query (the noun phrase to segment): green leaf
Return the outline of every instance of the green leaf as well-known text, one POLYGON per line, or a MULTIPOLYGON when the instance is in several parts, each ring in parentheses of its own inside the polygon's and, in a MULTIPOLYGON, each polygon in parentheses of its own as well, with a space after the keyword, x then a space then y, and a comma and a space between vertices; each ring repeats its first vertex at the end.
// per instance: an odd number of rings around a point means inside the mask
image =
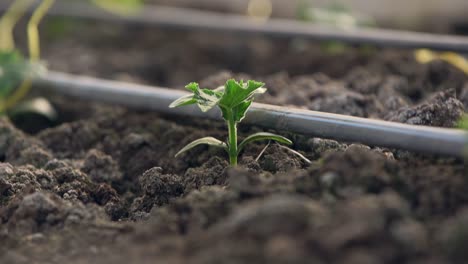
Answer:
POLYGON ((224 93, 219 101, 219 106, 222 111, 223 117, 226 121, 232 118, 237 122, 240 122, 244 118, 247 111, 251 104, 254 95, 263 93, 267 90, 263 87, 264 83, 250 80, 246 83, 242 82, 237 82, 231 79, 226 82, 225 87, 224 93))
POLYGON ((265 84, 263 83, 249 80, 247 83, 239 82, 234 81, 236 80, 230 79, 225 83, 225 89, 224 93, 219 102, 220 105, 227 108, 232 108, 244 102, 250 100, 254 94, 260 93, 264 93, 267 89, 261 87, 265 84))
POLYGON ((246 138, 239 144, 238 149, 238 153, 248 144, 255 141, 266 140, 271 140, 279 142, 284 144, 291 145, 292 141, 282 136, 276 134, 265 132, 259 132, 261 133, 256 133, 251 135, 246 138))
POLYGON ((32 64, 22 56, 20 52, 16 51, 0 51, 0 100, 4 99, 10 95, 17 86, 25 79, 30 78, 34 75, 41 69, 40 64, 32 64))
POLYGON ((223 94, 221 91, 216 90, 204 89, 200 89, 198 83, 190 83, 185 87, 189 90, 193 92, 193 95, 184 96, 178 99, 171 103, 169 107, 175 107, 188 105, 193 104, 197 104, 203 113, 217 105, 220 99, 223 94))
POLYGON ((211 137, 204 137, 191 142, 191 143, 188 144, 177 153, 176 153, 175 157, 177 157, 181 154, 199 145, 201 145, 203 144, 212 146, 222 148, 226 150, 227 149, 227 145, 223 142, 215 138, 211 137))
POLYGON ((219 100, 220 100, 221 94, 215 91, 207 89, 199 89, 195 94, 193 98, 197 100, 197 104, 203 113, 209 110, 218 104, 219 100))
POLYGON ((323 8, 311 7, 306 3, 301 4, 298 9, 297 16, 300 20, 311 22, 315 24, 334 26, 340 28, 346 29, 351 28, 372 27, 376 27, 377 25, 375 21, 371 16, 364 14, 360 14, 353 12, 348 7, 338 4, 333 4, 327 7, 323 8))
POLYGON ((9 52, 4 51, 0 51, 0 98, 6 98, 16 87, 24 78, 26 66, 27 64, 24 59, 19 52, 15 51, 9 52))
POLYGON ((197 100, 192 97, 194 96, 190 94, 182 97, 172 102, 169 106, 171 108, 179 107, 180 106, 184 106, 194 104, 198 103, 197 102, 197 100))
POLYGON ((185 88, 195 93, 196 91, 200 89, 199 86, 199 84, 195 82, 193 82, 189 83, 189 84, 185 86, 185 88))
POLYGON ((242 120, 245 116, 247 111, 252 103, 252 101, 246 101, 233 108, 233 116, 235 121, 238 122, 242 121, 242 120))

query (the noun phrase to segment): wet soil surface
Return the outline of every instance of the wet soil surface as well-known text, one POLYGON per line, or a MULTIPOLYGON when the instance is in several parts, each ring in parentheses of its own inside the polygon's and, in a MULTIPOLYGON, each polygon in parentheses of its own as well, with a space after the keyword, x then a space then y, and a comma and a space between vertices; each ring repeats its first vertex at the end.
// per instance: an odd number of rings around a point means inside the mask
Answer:
MULTIPOLYGON (((239 167, 228 167, 225 152, 201 146, 177 158, 172 157, 186 143, 203 136, 226 137, 225 124, 206 120, 168 116, 56 96, 51 101, 62 115, 62 123, 33 135, 25 134, 5 119, 0 120, 0 263, 431 263, 466 263, 468 240, 468 168, 462 160, 417 155, 403 151, 377 148, 280 132, 294 141, 293 148, 313 161, 310 165, 283 148, 272 143, 260 157, 264 144, 253 144, 242 153, 239 167)), ((180 88, 186 82, 199 80, 203 86, 216 87, 230 77, 253 78, 266 82, 269 92, 257 101, 413 124, 452 127, 468 105, 468 79, 455 68, 437 60, 424 66, 415 62, 409 51, 375 51, 352 46, 343 54, 329 54, 319 45, 297 40, 268 41, 261 38, 249 39, 225 36, 210 37, 206 34, 170 33, 139 28, 121 29, 96 26, 96 32, 77 32, 63 40, 45 43, 45 55, 53 69, 180 88)), ((241 125, 239 134, 244 137, 261 129, 241 125)))

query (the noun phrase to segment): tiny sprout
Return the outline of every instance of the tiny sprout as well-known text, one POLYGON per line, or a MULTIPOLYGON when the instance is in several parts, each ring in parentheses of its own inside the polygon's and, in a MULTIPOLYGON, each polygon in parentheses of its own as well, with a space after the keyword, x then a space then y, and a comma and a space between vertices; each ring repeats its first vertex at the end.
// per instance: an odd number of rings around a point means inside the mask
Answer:
POLYGON ((224 142, 212 137, 206 137, 198 139, 188 144, 177 153, 176 157, 185 152, 199 145, 204 144, 224 149, 228 154, 230 163, 233 167, 237 165, 238 156, 248 143, 263 140, 270 140, 289 145, 291 145, 292 141, 282 136, 265 132, 256 133, 245 138, 239 145, 237 135, 237 124, 242 121, 253 101, 254 95, 265 93, 264 83, 251 80, 246 82, 240 81, 240 83, 230 78, 224 86, 213 90, 209 89, 200 89, 198 83, 190 83, 185 87, 194 94, 187 95, 180 98, 171 103, 169 107, 171 108, 188 105, 197 104, 201 111, 205 112, 216 106, 220 108, 223 118, 226 122, 228 127, 228 141, 224 142))

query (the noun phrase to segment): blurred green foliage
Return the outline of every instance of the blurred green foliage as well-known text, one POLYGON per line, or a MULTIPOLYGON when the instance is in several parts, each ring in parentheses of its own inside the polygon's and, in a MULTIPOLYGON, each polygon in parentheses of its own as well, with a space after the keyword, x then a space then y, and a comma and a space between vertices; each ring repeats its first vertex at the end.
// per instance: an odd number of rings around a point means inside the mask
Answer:
POLYGON ((17 50, 10 51, 0 51, 0 114, 4 114, 9 109, 15 106, 28 92, 31 78, 44 69, 43 65, 38 62, 32 62, 26 58, 17 50))
POLYGON ((468 114, 465 114, 460 120, 458 123, 457 127, 463 129, 468 130, 468 114))
MULTIPOLYGON (((366 15, 354 13, 346 6, 337 2, 333 2, 324 8, 313 7, 311 1, 304 0, 299 3, 296 15, 299 20, 319 25, 330 26, 345 30, 357 28, 370 27, 376 27, 377 24, 373 18, 366 15)), ((343 53, 348 49, 349 45, 336 41, 326 41, 322 44, 322 48, 327 54, 334 55, 338 55, 343 53)), ((363 45, 360 50, 364 55, 367 54, 372 53, 374 49, 371 46, 363 45)))
POLYGON ((11 93, 21 82, 26 76, 28 71, 29 65, 28 61, 26 61, 19 51, 14 50, 12 51, 0 51, 0 100, 5 100, 11 93))
POLYGON ((344 5, 337 3, 333 3, 326 7, 322 8, 312 7, 308 1, 302 1, 298 9, 297 13, 297 17, 301 20, 311 22, 316 24, 332 26, 343 29, 355 28, 370 27, 376 27, 377 25, 375 21, 372 17, 366 15, 355 13, 350 9, 344 5))
POLYGON ((49 9, 55 0, 42 0, 35 8, 28 22, 27 27, 29 58, 25 58, 16 48, 13 38, 13 29, 16 25, 21 17, 26 13, 28 9, 34 2, 29 0, 17 0, 12 2, 9 7, 0 19, 0 45, 0 114, 3 114, 18 104, 28 93, 31 87, 33 74, 37 73, 42 68, 39 63, 40 53, 39 36, 38 25, 49 9))
POLYGON ((91 2, 98 6, 111 12, 112 12, 123 15, 129 15, 139 10, 143 5, 143 0, 91 0, 91 2))
POLYGON ((84 27, 86 22, 84 22, 78 19, 69 18, 61 17, 51 17, 44 21, 44 26, 43 35, 51 41, 59 39, 67 36, 67 34, 73 34, 73 33, 81 30, 85 30, 84 27))

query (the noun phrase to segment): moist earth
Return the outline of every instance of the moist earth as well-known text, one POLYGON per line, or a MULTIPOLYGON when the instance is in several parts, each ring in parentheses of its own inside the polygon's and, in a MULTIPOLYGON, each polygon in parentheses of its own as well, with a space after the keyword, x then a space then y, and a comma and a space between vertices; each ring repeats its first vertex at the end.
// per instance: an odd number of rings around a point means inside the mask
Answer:
MULTIPOLYGON (((252 144, 241 155, 238 168, 228 166, 226 154, 216 149, 201 146, 175 159, 174 154, 188 142, 202 136, 226 137, 224 123, 206 120, 171 116, 52 95, 51 101, 61 115, 61 123, 32 135, 22 132, 4 117, 0 121, 0 263, 354 263, 466 263, 468 240, 468 173, 465 161, 296 135, 283 131, 277 132, 294 140, 292 148, 310 159, 309 163, 275 144, 269 145, 261 156, 265 144, 252 144)), ((217 36, 136 28, 97 27, 93 32, 80 32, 47 44, 45 55, 53 69, 117 79, 177 87, 189 81, 199 81, 203 87, 215 88, 231 77, 264 81, 269 91, 259 102, 421 125, 453 127, 468 105, 468 80, 464 74, 449 64, 437 60, 423 66, 414 61, 410 51, 381 50, 377 52, 351 46, 342 54, 326 54, 319 45, 299 40, 269 40, 256 37, 248 40, 223 35, 217 36), (77 60, 63 59, 72 54, 82 54, 77 60)), ((262 130, 258 127, 241 125, 239 133, 242 137, 262 130)))

